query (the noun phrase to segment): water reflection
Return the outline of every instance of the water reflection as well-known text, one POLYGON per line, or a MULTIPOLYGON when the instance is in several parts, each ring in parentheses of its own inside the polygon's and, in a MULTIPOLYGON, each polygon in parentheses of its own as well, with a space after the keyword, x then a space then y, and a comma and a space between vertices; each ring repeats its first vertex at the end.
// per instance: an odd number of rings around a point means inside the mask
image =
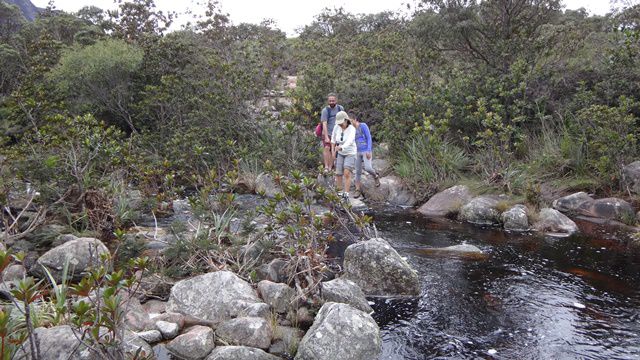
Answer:
POLYGON ((381 233, 419 272, 423 280, 423 293, 412 303, 375 303, 376 316, 383 333, 383 359, 438 359, 442 358, 519 359, 640 359, 640 254, 619 234, 609 234, 596 227, 589 228, 590 235, 559 238, 529 234, 507 234, 499 229, 489 228, 484 229, 445 220, 432 221, 410 213, 381 212, 375 212, 375 221, 381 233), (486 254, 483 258, 442 254, 435 249, 463 243, 474 244, 486 254))

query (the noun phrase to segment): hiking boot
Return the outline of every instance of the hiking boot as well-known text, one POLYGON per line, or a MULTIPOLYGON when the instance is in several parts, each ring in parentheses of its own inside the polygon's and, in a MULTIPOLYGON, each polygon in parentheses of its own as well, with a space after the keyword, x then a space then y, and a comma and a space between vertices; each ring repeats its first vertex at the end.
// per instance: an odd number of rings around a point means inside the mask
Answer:
POLYGON ((374 178, 375 185, 376 187, 380 187, 381 183, 380 182, 380 178, 379 174, 376 174, 374 178))
POLYGON ((357 199, 361 197, 362 195, 361 191, 360 190, 356 190, 353 194, 353 198, 357 199))

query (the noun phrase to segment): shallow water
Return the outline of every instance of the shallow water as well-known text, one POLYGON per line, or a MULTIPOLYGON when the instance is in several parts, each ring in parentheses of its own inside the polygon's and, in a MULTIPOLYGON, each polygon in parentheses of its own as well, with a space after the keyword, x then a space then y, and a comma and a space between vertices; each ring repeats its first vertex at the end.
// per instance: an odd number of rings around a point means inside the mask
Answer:
POLYGON ((413 301, 376 300, 374 316, 381 327, 383 339, 383 359, 640 359, 640 253, 623 234, 610 234, 606 230, 587 223, 579 224, 590 234, 559 238, 529 234, 508 234, 499 229, 481 228, 446 220, 430 220, 412 212, 383 210, 373 213, 379 232, 419 271, 423 286, 421 296, 413 301), (486 257, 464 257, 439 254, 425 249, 456 245, 463 243, 475 245, 487 253, 486 257))

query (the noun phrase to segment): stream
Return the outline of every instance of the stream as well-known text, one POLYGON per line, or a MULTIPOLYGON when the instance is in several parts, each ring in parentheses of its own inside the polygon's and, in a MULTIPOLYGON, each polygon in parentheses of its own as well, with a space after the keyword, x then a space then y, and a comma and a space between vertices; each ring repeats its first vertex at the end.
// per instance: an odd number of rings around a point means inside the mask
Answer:
POLYGON ((379 232, 419 272, 423 287, 420 298, 415 300, 374 300, 374 317, 381 328, 383 340, 382 360, 404 359, 640 359, 640 250, 630 245, 628 235, 611 231, 586 222, 578 222, 582 234, 563 238, 532 234, 510 234, 495 228, 482 228, 445 219, 427 219, 416 213, 402 210, 382 209, 372 213, 379 232), (463 243, 475 245, 487 253, 485 257, 438 256, 427 249, 463 243))

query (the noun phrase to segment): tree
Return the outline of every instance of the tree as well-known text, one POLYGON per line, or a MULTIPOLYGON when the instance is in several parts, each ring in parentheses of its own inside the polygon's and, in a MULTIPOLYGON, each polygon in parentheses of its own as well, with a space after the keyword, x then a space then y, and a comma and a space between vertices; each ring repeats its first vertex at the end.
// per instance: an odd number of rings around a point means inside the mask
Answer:
POLYGON ((164 12, 157 10, 153 0, 137 0, 129 1, 117 0, 120 9, 116 11, 109 11, 109 15, 113 23, 113 35, 128 42, 134 42, 142 40, 145 36, 156 36, 160 35, 169 28, 173 20, 174 14, 172 13, 165 14, 164 12))
POLYGON ((49 79, 57 84, 58 89, 68 95, 78 108, 98 112, 105 112, 121 125, 125 125, 132 132, 137 132, 131 109, 132 97, 131 89, 132 83, 132 77, 143 61, 143 51, 137 47, 128 44, 123 41, 110 39, 97 42, 96 44, 83 48, 76 47, 64 52, 59 63, 49 74, 49 79))
POLYGON ((430 47, 441 51, 456 52, 473 60, 479 61, 490 68, 502 73, 508 73, 510 67, 517 59, 534 57, 539 49, 533 46, 544 25, 550 23, 560 14, 561 6, 560 0, 488 0, 484 1, 468 0, 425 0, 428 10, 417 16, 424 16, 432 21, 424 21, 425 27, 418 35, 430 47))

